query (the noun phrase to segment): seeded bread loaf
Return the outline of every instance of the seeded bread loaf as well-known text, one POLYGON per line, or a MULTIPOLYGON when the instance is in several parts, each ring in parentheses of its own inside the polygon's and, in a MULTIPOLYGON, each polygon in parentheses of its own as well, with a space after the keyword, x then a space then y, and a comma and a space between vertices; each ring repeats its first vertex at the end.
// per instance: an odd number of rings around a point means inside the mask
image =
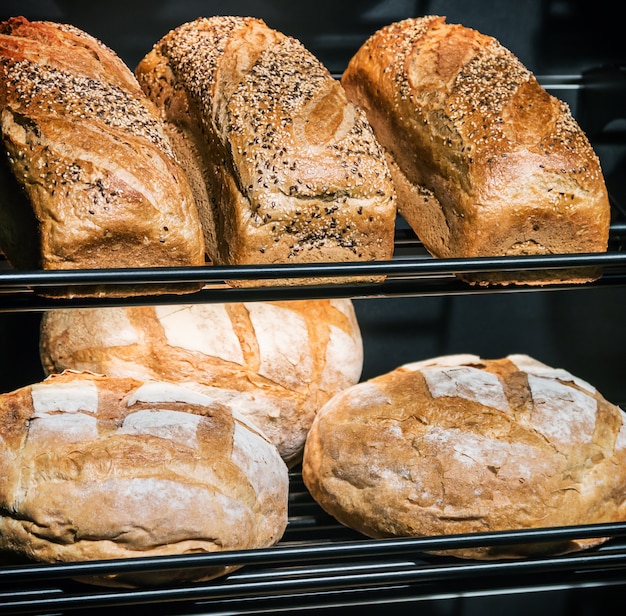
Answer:
MULTIPOLYGON (((396 211, 395 193, 383 154, 364 115, 350 104, 339 82, 298 41, 272 29, 257 18, 221 17, 203 18, 182 25, 164 36, 138 65, 135 72, 144 91, 158 105, 169 128, 172 142, 190 177, 201 216, 208 253, 215 263, 223 265, 363 261, 391 259, 396 211)), ((315 277, 307 281, 282 279, 280 283, 321 282, 315 277)))
MULTIPOLYGON (((14 267, 52 270, 201 265, 205 262, 202 230, 190 185, 174 154, 156 108, 143 93, 130 69, 107 47, 89 35, 70 25, 14 18, 0 24, 0 177, 0 246, 14 267)), ((105 289, 65 288, 52 292, 63 295, 105 294, 105 289)), ((164 285, 159 291, 181 291, 197 289, 197 285, 164 285)), ((116 295, 140 294, 138 286, 106 290, 116 295)), ((156 292, 156 285, 145 292, 156 292)))
MULTIPOLYGON (((287 525, 288 471, 273 444, 238 413, 208 396, 169 383, 113 378, 70 371, 0 396, 0 550, 41 562, 65 562, 218 552, 271 546, 280 540, 287 525)), ((108 586, 142 586, 213 579, 239 567, 226 564, 203 568, 184 568, 80 577, 83 581, 108 586)))
MULTIPOLYGON (((561 369, 554 369, 525 355, 513 355, 495 361, 469 355, 439 357, 403 366, 338 393, 317 414, 306 442, 302 473, 306 486, 322 507, 339 521, 371 537, 428 536, 624 521, 626 513, 626 414, 608 401, 591 385, 561 369)), ((602 538, 543 544, 465 548, 448 552, 453 556, 478 559, 513 558, 539 553, 575 551, 605 542, 602 538)))
POLYGON ((92 371, 118 377, 125 376, 182 383, 236 408, 266 434, 290 467, 300 461, 306 435, 316 412, 332 395, 358 382, 363 367, 363 351, 361 335, 352 303, 348 299, 282 302, 266 302, 59 310, 47 311, 42 317, 40 343, 42 363, 47 373, 72 369, 92 371))
MULTIPOLYGON (((565 103, 550 95, 513 54, 493 38, 457 24, 447 24, 444 17, 428 16, 404 20, 387 26, 370 37, 351 59, 341 79, 350 99, 364 109, 380 143, 385 147, 398 195, 398 212, 407 220, 430 253, 436 257, 467 257, 605 252, 607 247, 611 211, 599 159, 565 103)), ((562 281, 583 282, 598 276, 600 272, 586 270, 505 272, 465 277, 476 282, 543 284, 562 281)))

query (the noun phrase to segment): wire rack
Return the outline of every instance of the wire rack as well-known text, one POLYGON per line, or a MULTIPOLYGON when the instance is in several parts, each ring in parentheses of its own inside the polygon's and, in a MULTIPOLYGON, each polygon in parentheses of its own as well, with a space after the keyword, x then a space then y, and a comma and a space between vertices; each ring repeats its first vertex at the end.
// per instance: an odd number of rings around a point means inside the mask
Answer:
POLYGON ((13 564, 0 567, 0 614, 97 614, 149 608, 151 614, 259 614, 300 609, 356 609, 377 604, 409 605, 418 601, 447 598, 599 587, 622 588, 626 583, 626 524, 622 523, 420 538, 371 540, 340 525, 322 511, 309 495, 301 480, 299 469, 290 471, 291 485, 289 523, 283 539, 273 548, 199 555, 158 557, 52 565, 13 564), (107 589, 75 581, 76 576, 218 565, 235 564, 243 566, 229 575, 206 583, 142 589, 107 589), (614 537, 600 548, 566 555, 507 561, 473 561, 430 555, 428 551, 485 545, 503 545, 607 536, 614 537))
POLYGON ((411 230, 396 229, 394 256, 390 261, 368 262, 226 266, 217 266, 76 270, 16 271, 6 266, 0 269, 0 312, 30 311, 62 308, 140 304, 164 304, 286 300, 350 297, 357 298, 492 293, 535 291, 539 287, 519 285, 472 285, 460 279, 457 275, 492 272, 506 272, 577 270, 596 270, 602 274, 596 281, 583 284, 551 284, 539 288, 546 290, 593 288, 601 286, 623 286, 626 282, 626 223, 618 222, 611 224, 609 250, 604 253, 436 259, 428 255, 411 230), (81 287, 136 286, 149 287, 174 283, 202 283, 202 289, 194 293, 118 297, 54 298, 45 295, 48 288, 73 288, 79 292, 81 287), (384 277, 382 282, 356 282, 319 285, 299 284, 259 286, 243 288, 232 287, 224 281, 305 279, 313 277, 358 278, 384 277))
MULTIPOLYGON (((620 523, 439 537, 371 540, 338 524, 315 503, 304 486, 298 468, 290 472, 289 524, 282 540, 273 548, 209 554, 46 565, 17 563, 0 559, 0 614, 28 614, 53 615, 131 613, 142 607, 152 614, 259 614, 321 609, 345 614, 375 608, 413 611, 416 604, 436 600, 597 588, 626 596, 626 523, 620 523), (77 577, 106 573, 144 572, 225 564, 242 566, 231 574, 207 583, 140 589, 107 589, 75 581, 77 577), (466 547, 548 542, 596 537, 612 537, 598 548, 572 554, 486 562, 435 556, 430 551, 466 547)), ((255 266, 45 271, 15 271, 0 259, 0 313, 109 305, 194 303, 351 297, 355 298, 524 292, 626 286, 626 214, 619 203, 611 203, 617 215, 611 227, 607 253, 458 259, 432 259, 409 228, 396 228, 394 258, 387 262, 365 263, 255 266), (596 281, 583 284, 556 284, 543 287, 470 285, 459 278, 458 274, 535 270, 567 270, 591 268, 601 273, 596 281), (202 283, 202 289, 194 293, 72 299, 47 298, 46 289, 114 285, 145 286, 176 283, 202 283), (330 285, 295 285, 234 288, 226 280, 264 280, 310 277, 384 276, 384 282, 342 283, 330 285)), ((589 87, 583 91, 581 117, 597 118, 594 108, 604 104, 606 92, 589 87)), ((549 79, 548 88, 580 92, 581 79, 562 77, 549 79)), ((619 71, 616 89, 624 94, 623 71, 619 71)))

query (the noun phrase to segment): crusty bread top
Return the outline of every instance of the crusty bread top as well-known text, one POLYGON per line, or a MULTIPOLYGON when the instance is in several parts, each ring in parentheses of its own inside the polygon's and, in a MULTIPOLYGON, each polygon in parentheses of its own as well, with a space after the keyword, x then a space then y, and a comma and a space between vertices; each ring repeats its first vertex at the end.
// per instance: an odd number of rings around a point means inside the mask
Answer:
MULTIPOLYGON (((205 395, 173 384, 66 371, 43 381, 0 396, 0 548, 44 562, 71 561, 208 552, 269 546, 280 540, 287 523, 288 470, 275 449, 261 432, 235 411, 205 395)), ((223 567, 204 571, 170 572, 172 577, 209 578, 225 572, 223 567)), ((166 573, 120 576, 119 582, 168 580, 166 573)), ((93 580, 113 584, 116 579, 93 580)))
POLYGON ((96 39, 72 26, 47 22, 30 22, 23 18, 13 18, 0 25, 0 121, 3 140, 14 176, 27 195, 38 223, 41 266, 46 269, 184 265, 204 264, 204 243, 196 206, 186 176, 176 160, 156 107, 144 95, 132 73, 112 51, 96 39))
MULTIPOLYGON (((593 386, 561 369, 554 369, 525 355, 513 355, 495 361, 471 355, 455 355, 411 363, 340 392, 318 412, 306 442, 303 464, 303 480, 317 501, 341 522, 371 536, 423 536, 620 521, 626 514, 624 491, 626 483, 626 424, 624 411, 605 400, 593 386)), ((522 556, 533 551, 565 551, 596 543, 591 540, 555 545, 516 546, 454 550, 453 555, 475 558, 522 556)))
POLYGON ((351 60, 341 80, 350 98, 365 109, 377 136, 397 167, 398 209, 414 227, 430 252, 438 257, 581 252, 601 252, 607 249, 610 213, 608 197, 598 158, 566 104, 544 90, 530 71, 496 39, 459 24, 446 24, 445 17, 431 16, 407 19, 384 27, 367 40, 351 60))
POLYGON ((221 183, 209 191, 207 210, 223 200, 224 204, 216 214, 214 224, 223 224, 228 242, 213 248, 214 257, 222 262, 341 261, 355 259, 390 258, 393 251, 393 227, 395 220, 395 194, 384 156, 364 115, 349 102, 341 85, 299 41, 270 28, 258 18, 228 17, 201 18, 180 26, 162 38, 135 69, 142 87, 164 112, 167 119, 194 139, 198 150, 205 159, 216 161, 210 172, 204 171, 204 181, 211 183, 216 172, 221 183))
MULTIPOLYGON (((72 25, 45 21, 29 21, 22 17, 15 17, 0 23, 0 33, 3 37, 2 45, 3 56, 14 61, 27 61, 23 68, 29 71, 27 75, 35 80, 34 86, 45 87, 47 81, 45 67, 55 67, 60 71, 74 73, 113 85, 129 92, 141 93, 133 74, 118 56, 98 39, 72 25), (36 67, 31 65, 42 65, 42 74, 40 78, 36 67), (96 49, 101 53, 92 53, 96 49)), ((23 82, 22 86, 28 90, 29 82, 23 82)))
POLYGON ((352 301, 345 299, 326 300, 209 304, 58 310, 45 312, 41 321, 40 352, 43 367, 49 373, 67 369, 88 370, 118 377, 122 376, 184 383, 234 407, 262 430, 275 445, 290 467, 300 461, 307 432, 317 410, 335 393, 359 381, 363 364, 362 340, 352 301))

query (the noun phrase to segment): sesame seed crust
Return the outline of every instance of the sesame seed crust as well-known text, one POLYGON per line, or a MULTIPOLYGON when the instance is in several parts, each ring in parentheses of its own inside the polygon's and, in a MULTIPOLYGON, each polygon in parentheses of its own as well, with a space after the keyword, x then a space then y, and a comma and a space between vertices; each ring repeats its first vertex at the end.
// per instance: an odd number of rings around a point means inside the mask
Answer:
MULTIPOLYGON (((434 256, 446 257, 583 252, 603 252, 607 249, 610 215, 610 207, 599 160, 566 104, 548 93, 517 57, 493 38, 458 24, 447 24, 444 17, 432 15, 392 23, 371 36, 355 54, 341 79, 350 99, 364 109, 378 139, 388 153, 398 196, 398 209, 434 256)), ((521 282, 541 285, 549 280, 533 281, 530 274, 521 282)), ((586 281, 590 276, 576 274, 571 281, 586 281)), ((512 282, 503 275, 497 282, 512 282)), ((558 282, 563 278, 557 274, 553 281, 558 282)))
POLYGON ((137 99, 136 93, 130 93, 117 86, 79 75, 74 75, 66 71, 28 61, 21 61, 13 63, 4 63, 4 76, 11 95, 7 99, 7 105, 14 113, 33 114, 54 118, 61 112, 68 121, 97 121, 112 130, 130 134, 135 138, 144 139, 152 143, 169 156, 173 157, 172 149, 163 129, 162 124, 152 108, 147 106, 148 100, 137 99))
MULTIPOLYGON (((245 263, 390 259, 393 249, 393 229, 395 221, 395 192, 383 152, 364 114, 350 104, 339 82, 298 40, 271 29, 259 19, 227 16, 201 19, 182 25, 166 35, 137 67, 136 74, 142 87, 162 111, 173 132, 184 135, 177 144, 201 153, 205 209, 213 210, 203 218, 215 226, 206 239, 207 245, 214 244, 212 258, 221 263, 245 263)), ((191 163, 193 156, 182 154, 191 163)))
MULTIPOLYGON (((15 220, 0 236, 1 244, 11 247, 6 257, 15 262, 34 261, 45 269, 61 269, 204 264, 204 243, 197 210, 187 178, 176 160, 163 123, 153 103, 143 93, 132 73, 108 47, 73 26, 14 18, 0 24, 0 128, 3 152, 13 177, 25 198, 23 206, 32 209, 36 225, 27 231, 38 235, 38 254, 23 258, 17 236, 28 232, 15 220)), ((116 289, 114 295, 142 292, 116 289)), ((5 215, 23 217, 18 211, 5 215)))

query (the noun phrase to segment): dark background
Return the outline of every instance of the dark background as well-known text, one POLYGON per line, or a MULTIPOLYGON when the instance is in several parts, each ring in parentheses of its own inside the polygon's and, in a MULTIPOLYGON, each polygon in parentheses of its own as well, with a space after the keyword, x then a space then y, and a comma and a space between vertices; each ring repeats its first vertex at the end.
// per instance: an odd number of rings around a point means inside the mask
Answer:
POLYGON ((612 2, 597 0, 591 3, 583 0, 439 0, 226 0, 115 0, 86 2, 82 0, 0 0, 0 18, 23 14, 30 19, 47 19, 71 23, 97 37, 114 49, 133 68, 156 40, 172 28, 197 17, 222 14, 247 15, 263 18, 271 26, 299 39, 333 71, 340 71, 363 40, 381 26, 404 17, 432 14, 446 15, 450 22, 462 23, 496 37, 536 73, 578 72, 606 61, 624 60, 623 24, 612 2))
MULTIPOLYGON (((625 202, 626 107, 619 70, 616 89, 582 91, 576 86, 561 87, 557 84, 577 83, 580 77, 603 67, 615 76, 614 66, 626 66, 623 24, 616 3, 604 1, 558 0, 501 1, 493 0, 419 1, 397 0, 362 1, 316 0, 208 1, 160 0, 88 2, 81 0, 0 0, 0 20, 14 15, 72 23, 110 45, 132 69, 156 41, 170 29, 201 16, 221 14, 249 15, 264 18, 268 25, 298 38, 335 73, 339 73, 366 37, 382 26, 408 16, 438 14, 496 37, 552 88, 554 94, 568 101, 599 154, 611 196, 616 220, 622 220, 625 202)), ((487 357, 501 357, 510 353, 527 353, 546 363, 567 369, 594 384, 609 400, 618 403, 626 402, 625 356, 626 340, 626 288, 580 288, 564 291, 524 292, 436 297, 354 300, 365 344, 365 379, 407 362, 449 353, 473 353, 487 357)), ((415 610, 430 608, 429 614, 539 613, 594 614, 611 599, 606 589, 575 594, 541 593, 527 597, 494 597, 473 601, 415 606, 415 610)), ((37 355, 39 313, 0 313, 0 392, 39 380, 43 376, 37 355)))

